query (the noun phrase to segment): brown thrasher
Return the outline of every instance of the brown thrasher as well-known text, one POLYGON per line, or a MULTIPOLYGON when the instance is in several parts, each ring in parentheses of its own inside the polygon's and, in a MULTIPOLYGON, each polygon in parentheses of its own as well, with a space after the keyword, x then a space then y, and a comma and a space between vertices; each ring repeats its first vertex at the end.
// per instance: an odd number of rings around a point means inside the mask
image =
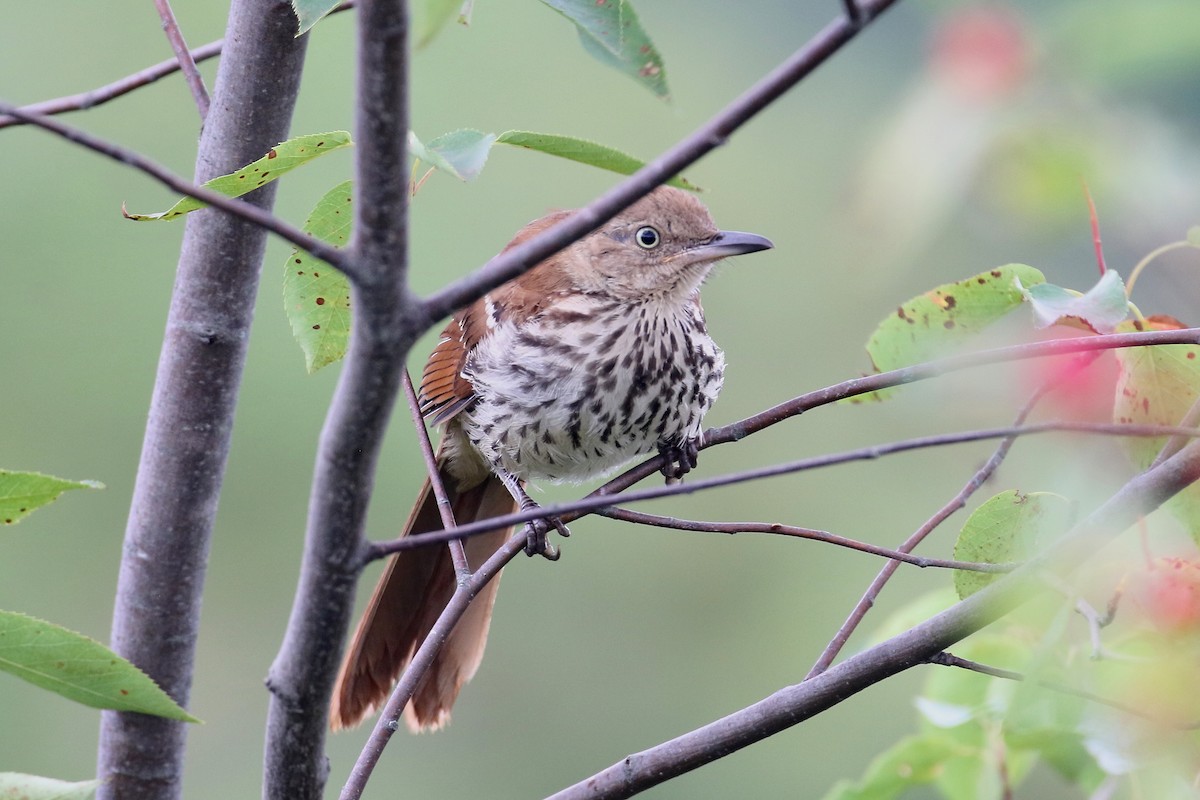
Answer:
MULTIPOLYGON (((581 481, 609 473, 634 458, 657 451, 667 456, 663 474, 676 479, 695 466, 702 421, 721 388, 725 358, 706 330, 698 291, 714 262, 724 257, 769 249, 773 243, 759 235, 718 231, 704 205, 687 192, 662 186, 595 231, 454 315, 426 364, 420 386, 420 408, 428 420, 445 426, 438 455, 440 473, 459 525, 535 506, 522 489, 524 480, 581 481)), ((447 547, 406 550, 392 557, 374 591, 337 678, 330 722, 335 729, 352 726, 380 705, 451 597, 457 580, 447 547)), ((447 640, 404 710, 411 730, 438 728, 445 723, 462 685, 474 675, 483 654, 499 576, 478 594, 447 640)), ((405 537, 443 529, 428 479, 406 524, 405 537)), ((509 531, 500 530, 465 540, 468 562, 474 570, 503 544, 509 531)), ((527 552, 557 557, 543 526, 528 526, 527 552)), ((508 247, 529 239, 570 214, 564 210, 536 220, 520 231, 508 247)))

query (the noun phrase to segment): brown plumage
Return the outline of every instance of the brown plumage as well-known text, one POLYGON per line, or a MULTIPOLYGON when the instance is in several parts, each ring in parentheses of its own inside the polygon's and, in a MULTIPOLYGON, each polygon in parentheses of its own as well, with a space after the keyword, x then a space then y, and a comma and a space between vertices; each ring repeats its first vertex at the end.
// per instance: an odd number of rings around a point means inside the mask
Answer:
MULTIPOLYGON (((668 456, 664 474, 677 478, 693 466, 703 417, 715 399, 723 378, 724 356, 708 336, 699 300, 699 287, 716 259, 772 247, 762 236, 718 231, 701 202, 684 192, 662 186, 594 232, 454 315, 426 364, 420 386, 420 408, 428 420, 445 428, 438 454, 440 469, 458 524, 507 514, 530 502, 520 488, 525 480, 580 481, 610 473, 635 457, 658 451, 668 456)), ((455 576, 447 548, 424 548, 394 555, 380 579, 338 675, 331 714, 334 729, 355 725, 382 702, 454 592, 455 576)), ((449 637, 404 712, 413 731, 444 725, 462 685, 472 677, 482 657, 499 578, 480 593, 449 637)), ((415 535, 443 528, 427 480, 403 534, 415 535)), ((500 547, 508 533, 503 531, 465 540, 468 562, 473 570, 500 547)), ((571 212, 557 212, 530 223, 508 244, 509 248, 539 233, 571 212)), ((541 528, 528 532, 529 547, 553 555, 541 528)))

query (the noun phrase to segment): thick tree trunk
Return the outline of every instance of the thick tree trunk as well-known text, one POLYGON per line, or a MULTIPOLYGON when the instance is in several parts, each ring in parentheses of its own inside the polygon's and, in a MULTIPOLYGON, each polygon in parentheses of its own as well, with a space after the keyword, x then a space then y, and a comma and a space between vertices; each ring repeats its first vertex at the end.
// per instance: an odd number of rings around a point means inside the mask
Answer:
MULTIPOLYGON (((188 704, 207 555, 225 468, 266 237, 265 230, 211 209, 193 213, 187 222, 127 528, 113 619, 112 646, 150 675, 180 704, 188 704)), ((257 158, 287 136, 296 97, 307 37, 295 38, 296 21, 287 2, 233 0, 224 49, 196 164, 196 183, 233 170, 257 158)), ((101 725, 97 775, 106 780, 97 794, 102 800, 180 797, 187 726, 182 723, 138 714, 104 712, 101 725)), ((274 200, 274 183, 246 198, 267 209, 274 200)))

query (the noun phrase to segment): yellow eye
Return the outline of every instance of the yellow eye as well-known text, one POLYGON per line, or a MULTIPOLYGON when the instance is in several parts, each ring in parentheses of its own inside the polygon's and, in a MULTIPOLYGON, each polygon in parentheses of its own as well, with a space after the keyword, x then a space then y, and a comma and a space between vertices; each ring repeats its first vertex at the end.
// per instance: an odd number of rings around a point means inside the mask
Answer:
POLYGON ((656 248, 661 242, 661 237, 659 231, 655 228, 651 226, 643 226, 637 230, 634 237, 637 244, 644 249, 650 250, 656 248))

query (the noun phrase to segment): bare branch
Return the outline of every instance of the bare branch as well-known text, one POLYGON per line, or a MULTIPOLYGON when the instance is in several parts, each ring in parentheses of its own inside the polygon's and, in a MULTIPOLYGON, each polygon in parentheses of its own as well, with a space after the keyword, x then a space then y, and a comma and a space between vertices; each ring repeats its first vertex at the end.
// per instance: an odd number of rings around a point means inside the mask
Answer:
POLYGON ((886 548, 824 531, 775 523, 753 522, 718 522, 689 520, 650 514, 612 506, 595 511, 601 516, 632 523, 688 531, 729 534, 750 533, 759 533, 780 535, 822 542, 886 558, 924 568, 928 567, 954 569, 985 573, 1008 573, 1020 565, 1016 563, 996 563, 968 562, 917 556, 907 552, 886 548))
POLYGON ((195 100, 202 124, 207 117, 210 105, 210 101, 206 87, 188 48, 168 0, 154 0, 155 5, 161 19, 164 31, 171 46, 176 55, 176 59, 195 100))
POLYGON ((1200 442, 1193 442, 1166 462, 1133 478, 1043 555, 944 612, 801 683, 784 688, 757 703, 669 741, 624 758, 608 768, 551 796, 551 800, 607 800, 625 798, 734 752, 819 714, 862 690, 929 659, 1047 590, 1037 576, 1045 571, 1067 574, 1147 513, 1200 478, 1200 442))
MULTIPOLYGON (((417 434, 418 444, 425 461, 427 473, 438 508, 443 527, 448 530, 456 527, 452 506, 448 498, 424 420, 419 407, 418 398, 407 370, 402 373, 402 385, 417 434)), ((461 578, 470 577, 469 568, 462 540, 456 538, 448 543, 456 574, 461 578)))
POLYGON ((605 487, 581 499, 567 503, 543 506, 461 525, 451 530, 423 534, 418 538, 402 538, 368 545, 368 558, 377 559, 398 551, 442 543, 524 523, 532 520, 553 517, 566 521, 577 519, 585 514, 612 507, 616 501, 630 503, 690 493, 858 461, 877 459, 887 455, 922 449, 1001 438, 1060 432, 1072 432, 1119 436, 1155 437, 1179 434, 1200 438, 1200 429, 1169 426, 1105 424, 1067 421, 984 429, 919 437, 808 458, 675 484, 622 492, 618 495, 603 493, 605 487))
MULTIPOLYGON (((63 113, 94 108, 149 84, 180 70, 180 62, 176 57, 163 61, 100 87, 80 93, 38 102, 20 107, 22 111, 50 116, 63 113)), ((220 39, 190 50, 190 56, 194 63, 199 63, 220 54, 225 40, 220 39)), ((24 120, 0 114, 0 129, 11 126, 26 124, 24 120)), ((329 13, 334 14, 354 7, 355 0, 346 0, 329 13)))
POLYGON ((318 447, 300 577, 284 640, 270 671, 265 796, 268 800, 319 800, 328 772, 324 754, 330 697, 354 603, 355 586, 365 560, 364 525, 382 442, 400 388, 407 352, 428 323, 413 302, 406 287, 407 247, 406 143, 408 123, 408 13, 404 0, 363 0, 358 5, 358 41, 354 232, 348 251, 357 271, 351 277, 354 330, 318 447))
MULTIPOLYGON (((0 114, 6 114, 43 129, 140 171, 179 193, 192 197, 239 219, 247 221, 262 229, 273 233, 318 258, 326 261, 349 275, 355 274, 355 268, 344 252, 283 221, 249 199, 231 198, 178 176, 144 156, 43 115, 30 112, 0 101, 0 114)), ((276 141, 264 146, 262 150, 247 157, 246 161, 229 167, 231 172, 260 157, 274 144, 286 136, 286 129, 276 141)))
POLYGON ((898 0, 864 0, 859 4, 860 18, 855 24, 841 18, 831 23, 785 61, 693 133, 591 203, 537 236, 496 256, 475 272, 451 284, 427 298, 423 304, 430 320, 440 319, 528 269, 596 228, 652 190, 727 141, 735 131, 789 90, 848 42, 868 23, 892 6, 898 0))
MULTIPOLYGON (((255 213, 192 215, 186 222, 177 273, 125 535, 113 615, 112 648, 144 670, 178 702, 186 706, 192 681, 194 656, 209 545, 226 464, 266 239, 265 229, 246 220, 265 217, 276 192, 273 185, 260 189, 238 204, 255 213)), ((286 136, 298 88, 306 38, 296 39, 290 8, 277 4, 266 8, 256 0, 236 0, 231 4, 228 28, 234 35, 215 84, 220 103, 206 122, 197 153, 197 181, 243 165, 286 136), (270 92, 274 102, 261 103, 262 94, 270 92)), ((156 800, 180 797, 187 724, 141 714, 102 712, 97 773, 103 779, 96 795, 103 800, 156 800)), ((100 151, 129 163, 133 155, 104 144, 100 151)), ((35 123, 64 133, 63 126, 37 115, 35 123)))
MULTIPOLYGON (((966 501, 991 477, 1003 462, 1017 436, 1005 437, 982 467, 978 469, 956 495, 924 523, 900 545, 899 550, 909 554, 938 526, 953 513, 965 506, 966 501)), ((829 667, 875 603, 883 588, 898 568, 898 562, 892 562, 884 565, 821 654, 806 677, 811 678, 829 667)), ((1037 404, 1050 388, 1050 381, 1035 390, 1018 413, 1013 424, 1021 427, 1037 404)))
POLYGON ((519 533, 512 537, 483 564, 475 572, 468 581, 459 584, 454 594, 402 675, 380 716, 340 795, 340 800, 357 800, 361 795, 370 776, 391 736, 399 728, 399 720, 417 685, 428 670, 450 632, 461 618, 478 592, 490 581, 494 579, 503 567, 525 549, 525 537, 519 533))

